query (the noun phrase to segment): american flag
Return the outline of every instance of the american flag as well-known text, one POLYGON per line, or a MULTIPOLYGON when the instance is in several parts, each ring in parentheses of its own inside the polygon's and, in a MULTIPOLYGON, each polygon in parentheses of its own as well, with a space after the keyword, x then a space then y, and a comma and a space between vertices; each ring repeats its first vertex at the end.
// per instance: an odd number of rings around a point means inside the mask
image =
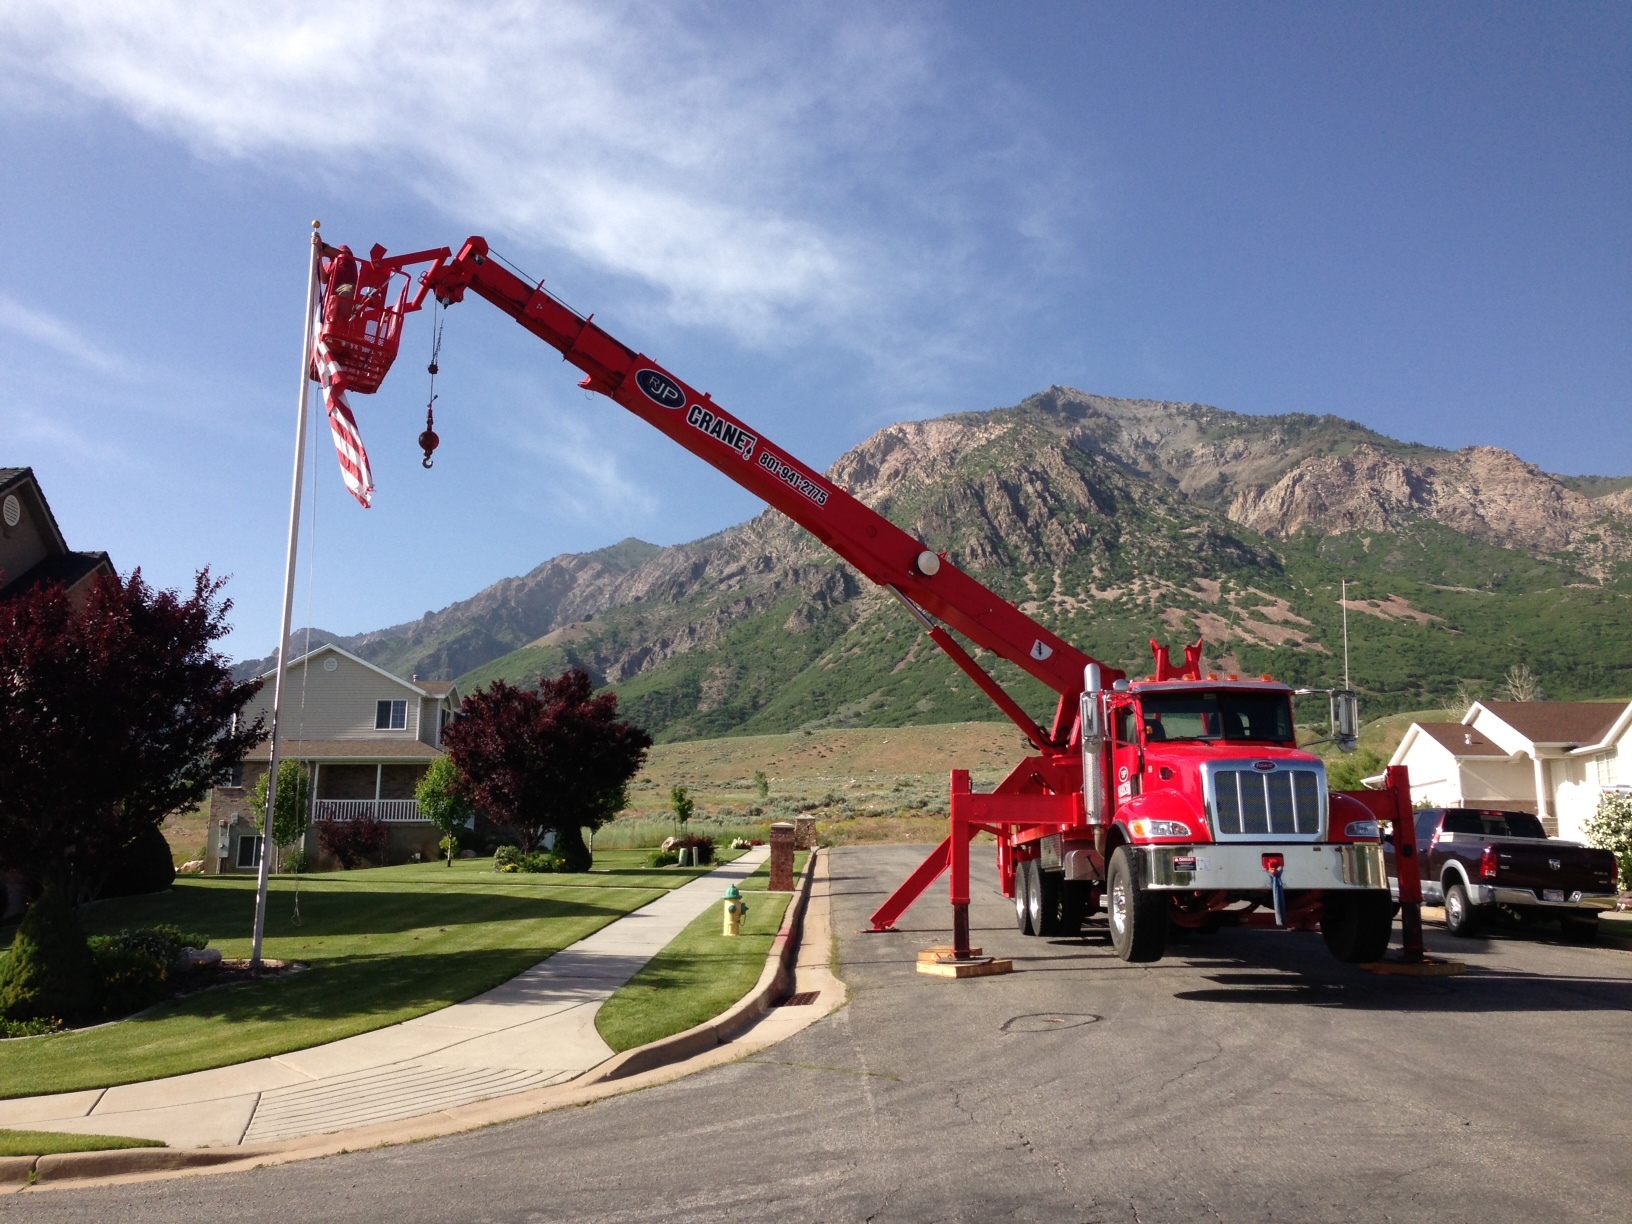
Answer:
POLYGON ((365 509, 369 507, 374 486, 367 454, 347 399, 345 375, 330 353, 324 340, 319 338, 316 344, 314 362, 323 391, 324 400, 343 480, 347 488, 365 509))

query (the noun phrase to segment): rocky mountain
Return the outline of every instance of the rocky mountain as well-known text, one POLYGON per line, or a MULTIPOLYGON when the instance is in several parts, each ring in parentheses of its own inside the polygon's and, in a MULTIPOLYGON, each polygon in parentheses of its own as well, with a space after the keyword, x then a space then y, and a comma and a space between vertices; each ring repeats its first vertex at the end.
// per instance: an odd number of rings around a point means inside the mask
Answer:
MULTIPOLYGON (((891 425, 840 458, 828 475, 1070 640, 1118 667, 1149 669, 1148 637, 1208 638, 1210 666, 1328 686, 1340 677, 1339 577, 1356 581, 1349 607, 1356 674, 1374 710, 1426 704, 1468 676, 1495 682, 1512 662, 1527 662, 1559 697, 1626 692, 1632 663, 1632 479, 1552 476, 1507 452, 1480 446, 1454 452, 1402 443, 1331 415, 1245 416, 1202 405, 1106 398, 1056 386, 1012 408, 891 425)), ((695 543, 661 549, 632 540, 592 553, 559 557, 418 621, 338 641, 399 674, 461 678, 465 688, 498 676, 522 680, 575 663, 618 689, 627 707, 663 739, 829 723, 894 723, 990 716, 987 702, 932 648, 905 613, 794 525, 771 513, 695 543)), ((1004 663, 984 660, 1040 712, 1050 696, 1004 663)))

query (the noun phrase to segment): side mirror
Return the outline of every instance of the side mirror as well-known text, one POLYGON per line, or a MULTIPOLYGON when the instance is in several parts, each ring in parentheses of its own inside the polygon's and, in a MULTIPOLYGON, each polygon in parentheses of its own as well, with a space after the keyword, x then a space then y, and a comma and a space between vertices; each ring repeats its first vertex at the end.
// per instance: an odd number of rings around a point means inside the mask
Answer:
POLYGON ((1331 701, 1332 737, 1341 752, 1353 753, 1358 746, 1360 724, 1357 695, 1353 690, 1337 690, 1332 695, 1331 701))

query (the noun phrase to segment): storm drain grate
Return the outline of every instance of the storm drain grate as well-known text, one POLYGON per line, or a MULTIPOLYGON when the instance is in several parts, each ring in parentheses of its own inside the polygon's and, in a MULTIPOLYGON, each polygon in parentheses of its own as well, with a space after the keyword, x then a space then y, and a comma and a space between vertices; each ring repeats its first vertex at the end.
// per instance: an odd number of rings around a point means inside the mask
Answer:
POLYGON ((775 1006, 783 1007, 790 1006, 801 1006, 813 1004, 818 1000, 819 991, 807 991, 791 995, 779 1001, 775 1006))

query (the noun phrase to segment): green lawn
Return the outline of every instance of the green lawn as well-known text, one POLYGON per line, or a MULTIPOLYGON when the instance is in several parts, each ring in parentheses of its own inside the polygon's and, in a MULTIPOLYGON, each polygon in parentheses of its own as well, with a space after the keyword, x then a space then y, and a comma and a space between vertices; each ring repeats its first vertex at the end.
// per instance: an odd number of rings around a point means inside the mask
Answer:
POLYGON ((43 1131, 11 1130, 0 1129, 0 1157, 25 1156, 40 1156, 60 1153, 81 1152, 144 1147, 166 1147, 162 1141, 117 1136, 78 1134, 43 1131))
MULTIPOLYGON (((598 1032, 619 1053, 688 1029, 723 1013, 749 992, 758 979, 793 893, 765 893, 769 864, 763 864, 739 886, 749 905, 740 936, 731 939, 722 935, 723 915, 719 904, 704 912, 603 1005, 596 1018, 598 1032)), ((796 873, 803 870, 806 852, 796 854, 796 873)))
MULTIPOLYGON (((300 925, 293 918, 297 882, 292 877, 273 877, 264 955, 307 963, 310 969, 281 979, 205 992, 112 1025, 84 1031, 0 1042, 0 1098, 103 1087, 220 1066, 317 1045, 434 1011, 494 986, 708 869, 646 869, 644 852, 605 852, 593 872, 569 875, 498 874, 486 859, 320 874, 299 880, 300 925)), ((247 956, 254 909, 253 877, 180 877, 171 892, 97 903, 81 917, 89 935, 166 921, 203 934, 228 957, 247 956)), ((14 928, 0 934, 8 947, 14 928)))

